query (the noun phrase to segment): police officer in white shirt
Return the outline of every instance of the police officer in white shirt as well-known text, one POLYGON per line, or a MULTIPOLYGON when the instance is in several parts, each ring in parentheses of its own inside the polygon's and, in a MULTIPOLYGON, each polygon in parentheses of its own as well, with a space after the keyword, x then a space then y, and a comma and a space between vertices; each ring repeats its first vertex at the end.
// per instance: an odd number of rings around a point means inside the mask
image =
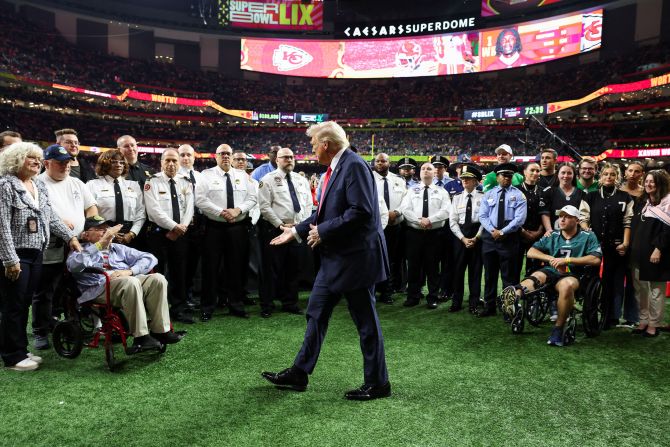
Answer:
POLYGON ((194 193, 191 182, 178 172, 179 154, 175 149, 166 149, 161 156, 161 172, 146 181, 144 189, 144 196, 148 220, 147 231, 147 242, 150 252, 155 255, 158 261, 156 270, 167 277, 169 287, 168 292, 168 301, 170 305, 171 320, 191 324, 193 320, 188 311, 186 283, 186 267, 188 248, 187 234, 194 210, 194 193))
POLYGON ((132 242, 140 233, 146 220, 145 209, 142 191, 138 182, 130 180, 124 178, 128 172, 128 164, 119 150, 115 149, 104 152, 99 157, 95 168, 98 178, 89 181, 86 185, 97 203, 99 215, 108 221, 124 225, 113 242, 133 246, 132 242))
MULTIPOLYGON (((186 268, 186 288, 190 306, 199 305, 199 292, 197 299, 195 296, 194 284, 201 284, 201 270, 200 266, 204 234, 205 217, 197 207, 194 207, 194 213, 188 230, 185 236, 187 242, 188 248, 186 268)), ((178 147, 180 168, 178 173, 184 176, 191 182, 193 191, 198 183, 202 180, 202 174, 195 169, 194 165, 196 157, 196 153, 194 149, 191 145, 185 144, 178 147)))
POLYGON ((480 301, 482 270, 482 247, 480 237, 483 230, 479 222, 479 209, 484 194, 476 189, 482 178, 482 173, 474 165, 464 164, 461 169, 460 179, 464 187, 464 191, 453 195, 449 222, 451 231, 455 238, 454 251, 449 254, 452 260, 452 267, 455 271, 454 276, 454 294, 449 312, 457 312, 461 310, 464 296, 465 271, 468 270, 469 297, 468 304, 470 313, 474 314, 480 301))
POLYGON ((377 289, 380 293, 380 302, 392 305, 393 284, 401 283, 401 252, 400 247, 401 241, 401 225, 403 218, 400 208, 403 199, 407 191, 406 181, 400 176, 390 172, 390 159, 386 153, 379 153, 374 160, 373 172, 379 197, 383 202, 388 210, 388 223, 384 230, 390 266, 390 274, 387 280, 377 285, 377 289))
POLYGON ((422 272, 426 274, 428 287, 427 306, 431 310, 437 308, 440 278, 438 265, 439 229, 443 227, 449 217, 450 209, 450 198, 446 190, 433 184, 435 169, 431 163, 423 163, 420 172, 421 184, 410 187, 402 202, 401 209, 407 223, 406 240, 406 253, 408 264, 408 280, 407 299, 403 305, 408 307, 417 305, 422 297, 421 293, 423 278, 422 272))
POLYGON ((270 275, 263 274, 264 278, 270 277, 272 285, 269 297, 261 295, 261 316, 267 318, 272 314, 275 300, 282 302, 282 310, 296 314, 303 314, 298 305, 299 262, 301 245, 295 241, 282 245, 269 246, 269 241, 283 233, 279 226, 290 227, 301 222, 311 215, 312 205, 311 193, 308 181, 302 176, 294 172, 295 161, 293 152, 288 148, 281 148, 276 155, 277 169, 265 175, 259 183, 258 199, 262 218, 259 223, 263 244, 263 258, 269 258, 270 275))
POLYGON ((217 304, 217 297, 220 263, 224 261, 226 287, 229 291, 229 307, 231 315, 244 318, 249 318, 243 306, 244 290, 243 277, 246 266, 242 261, 248 258, 248 228, 250 224, 248 213, 257 203, 257 189, 245 171, 232 168, 231 161, 233 150, 228 144, 222 144, 216 150, 217 166, 203 171, 203 180, 196 185, 196 206, 206 215, 205 232, 205 243, 203 249, 203 291, 201 301, 201 320, 209 321, 217 304))

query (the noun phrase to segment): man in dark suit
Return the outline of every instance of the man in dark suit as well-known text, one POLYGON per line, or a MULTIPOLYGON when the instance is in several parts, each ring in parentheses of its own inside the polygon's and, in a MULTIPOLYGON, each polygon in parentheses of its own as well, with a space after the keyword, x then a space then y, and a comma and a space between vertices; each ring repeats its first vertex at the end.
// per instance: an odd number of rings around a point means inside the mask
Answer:
POLYGON ((351 150, 344 130, 336 122, 330 121, 311 126, 307 131, 320 164, 329 166, 323 181, 323 191, 319 208, 312 216, 294 227, 283 227, 283 233, 272 240, 271 244, 283 244, 295 239, 300 242, 304 239, 316 251, 320 264, 306 311, 307 327, 302 347, 291 367, 278 373, 263 372, 262 376, 278 387, 304 391, 308 383, 308 375, 314 370, 333 309, 343 294, 347 301, 350 313, 358 329, 364 361, 364 383, 360 388, 346 392, 345 397, 351 400, 369 400, 389 396, 391 392, 386 366, 382 332, 375 308, 374 285, 387 278, 389 267, 383 231, 381 227, 377 193, 373 175, 370 166, 351 150))

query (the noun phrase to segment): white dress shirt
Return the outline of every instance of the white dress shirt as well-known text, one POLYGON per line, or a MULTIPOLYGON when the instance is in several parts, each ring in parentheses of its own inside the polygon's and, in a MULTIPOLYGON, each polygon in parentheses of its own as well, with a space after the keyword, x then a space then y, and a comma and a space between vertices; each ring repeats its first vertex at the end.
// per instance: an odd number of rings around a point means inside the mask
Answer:
MULTIPOLYGON (((388 212, 393 211, 399 211, 404 197, 407 192, 407 183, 399 176, 388 171, 386 178, 388 183, 389 199, 388 212)), ((375 171, 373 173, 377 187, 378 194, 382 201, 384 201, 384 177, 375 171)), ((402 213, 396 219, 393 225, 397 225, 401 223, 403 219, 402 213)))
MULTIPOLYGON (((124 220, 132 223, 131 231, 138 236, 146 219, 145 208, 142 191, 137 181, 127 180, 119 176, 118 181, 123 200, 124 220)), ((99 215, 107 220, 116 221, 116 205, 113 178, 107 175, 90 181, 85 184, 93 196, 97 204, 99 215)))
MULTIPOLYGON (((450 229, 457 239, 461 240, 464 236, 460 228, 465 223, 465 219, 468 197, 469 194, 472 196, 471 199, 472 207, 471 220, 473 224, 479 223, 479 210, 481 202, 483 199, 484 193, 475 189, 471 193, 466 190, 453 196, 449 220, 450 229)), ((483 230, 483 226, 480 226, 476 236, 480 236, 483 230)))
MULTIPOLYGON (((173 215, 171 191, 169 179, 165 173, 161 172, 154 176, 145 183, 144 193, 144 197, 147 215, 149 220, 165 230, 171 231, 178 223, 173 220, 173 215)), ((179 206, 180 224, 188 226, 193 218, 194 206, 194 195, 191 182, 181 174, 177 174, 174 178, 179 206)))
MULTIPOLYGON (((451 203, 449 195, 444 188, 432 184, 428 186, 428 197, 429 201, 428 212, 428 218, 432 225, 432 229, 442 228, 449 217, 451 203)), ((420 221, 423 211, 423 201, 425 185, 422 182, 409 188, 405 196, 401 205, 401 210, 409 227, 417 229, 425 229, 420 225, 420 221)))
POLYGON ((290 177, 293 184, 300 207, 300 212, 295 212, 286 177, 286 173, 280 169, 278 169, 265 175, 260 181, 259 186, 258 201, 263 219, 275 227, 279 227, 282 224, 292 224, 299 223, 311 215, 312 211, 312 200, 309 182, 302 176, 292 171, 290 177))
MULTIPOLYGON (((222 211, 229 208, 227 201, 227 192, 225 172, 218 166, 202 171, 202 181, 196 183, 195 205, 210 219, 221 222, 228 222, 220 215, 222 211)), ((257 187, 245 171, 231 168, 227 172, 230 176, 233 188, 234 208, 239 208, 241 212, 234 221, 239 222, 245 219, 250 211, 257 203, 257 187)))

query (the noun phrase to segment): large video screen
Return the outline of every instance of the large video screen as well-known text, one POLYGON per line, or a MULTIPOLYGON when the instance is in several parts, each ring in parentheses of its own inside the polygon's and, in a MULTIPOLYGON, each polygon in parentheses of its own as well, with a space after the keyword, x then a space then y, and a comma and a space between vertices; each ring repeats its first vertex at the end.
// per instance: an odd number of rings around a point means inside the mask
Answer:
POLYGON ((245 70, 292 76, 334 78, 380 78, 434 76, 489 71, 531 65, 599 49, 601 44, 603 20, 603 9, 597 9, 499 28, 470 32, 400 38, 348 40, 241 39, 241 69, 245 70))
POLYGON ((485 17, 501 15, 509 16, 514 15, 518 15, 528 13, 538 8, 561 2, 563 0, 482 0, 481 15, 485 17))

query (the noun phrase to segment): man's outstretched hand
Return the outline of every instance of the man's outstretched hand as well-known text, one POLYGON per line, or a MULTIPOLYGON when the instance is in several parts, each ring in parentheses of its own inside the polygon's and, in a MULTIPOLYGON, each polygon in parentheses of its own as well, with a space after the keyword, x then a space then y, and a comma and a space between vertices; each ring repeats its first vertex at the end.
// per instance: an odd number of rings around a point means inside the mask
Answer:
POLYGON ((279 227, 283 230, 283 233, 276 237, 270 241, 270 245, 280 245, 285 244, 295 239, 292 231, 291 227, 283 226, 283 225, 279 227))

